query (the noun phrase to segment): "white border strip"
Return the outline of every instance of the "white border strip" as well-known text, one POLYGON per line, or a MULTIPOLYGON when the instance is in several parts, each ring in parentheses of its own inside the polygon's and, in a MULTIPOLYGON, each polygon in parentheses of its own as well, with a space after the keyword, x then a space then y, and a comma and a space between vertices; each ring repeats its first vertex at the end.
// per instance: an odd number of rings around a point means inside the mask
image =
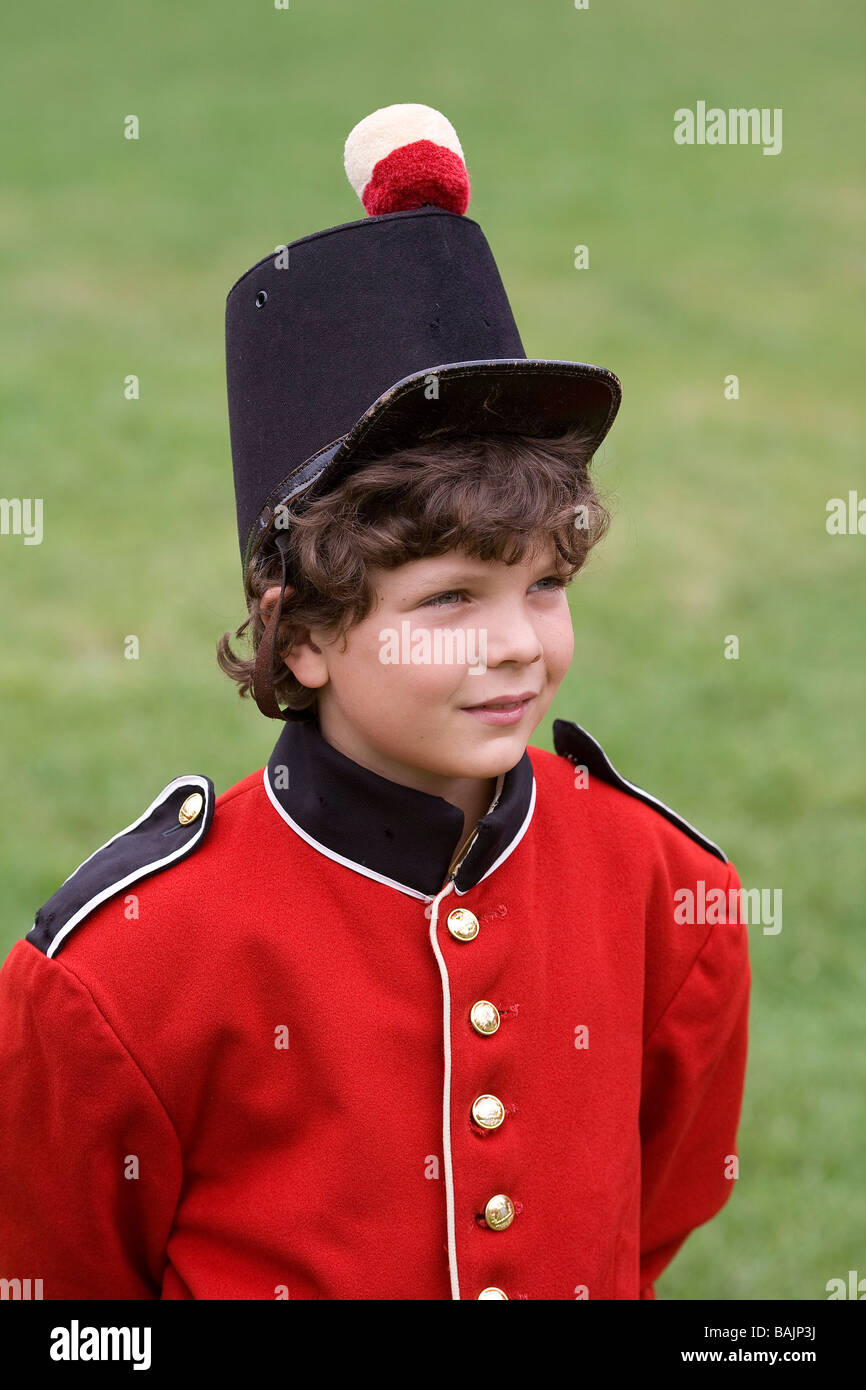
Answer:
MULTIPOLYGON (((533 775, 530 804, 524 821, 512 840, 481 878, 475 886, 476 888, 516 849, 529 827, 533 814, 536 802, 536 783, 533 775)), ((455 888, 459 896, 465 896, 468 892, 475 891, 471 887, 465 890, 460 890, 455 884, 455 888)))
MULTIPOLYGON (((375 871, 333 851, 306 832, 286 811, 277 797, 269 781, 267 764, 263 770, 263 784, 269 799, 281 817, 302 839, 328 858, 362 875, 414 898, 428 903, 434 900, 434 895, 425 894, 375 871)), ((515 849, 525 834, 531 821, 536 802, 536 783, 533 775, 530 804, 524 821, 512 840, 478 882, 483 882, 515 849)), ((474 888, 461 890, 454 885, 458 896, 464 896, 474 888)), ((500 787, 486 815, 494 808, 499 798, 500 787)), ((500 774, 500 780, 504 783, 504 774, 500 774)))
POLYGON ((439 901, 455 886, 452 879, 447 884, 433 900, 431 915, 430 940, 440 970, 443 994, 443 1035, 444 1057, 443 1104, 442 1126, 443 1130, 443 1160, 445 1175, 447 1231, 447 1240, 452 1300, 460 1300, 456 1242, 454 1189, 451 1144, 450 1102, 451 1083, 450 990, 447 969, 437 938, 437 924, 439 901))
POLYGON ((600 744, 581 726, 575 725, 580 731, 596 748, 611 771, 620 781, 643 799, 668 812, 679 824, 688 828, 701 842, 717 851, 725 863, 730 862, 721 847, 694 826, 676 811, 642 788, 628 780, 616 769, 600 744))
POLYGON ((432 895, 426 895, 355 862, 333 851, 304 831, 301 826, 290 817, 279 801, 269 782, 267 765, 263 774, 263 783, 268 796, 277 811, 287 824, 305 841, 328 858, 356 872, 414 898, 426 902, 432 901, 432 895))
POLYGON ((190 840, 185 841, 177 850, 157 861, 137 868, 125 878, 110 885, 83 905, 54 937, 46 953, 47 957, 53 957, 63 940, 76 925, 98 905, 124 887, 150 872, 166 865, 189 851, 201 837, 205 825, 209 791, 207 779, 198 774, 189 774, 175 779, 166 786, 142 814, 135 821, 112 837, 85 859, 63 882, 60 887, 67 883, 87 863, 116 840, 132 831, 144 821, 180 786, 195 786, 203 793, 205 804, 197 834, 190 840))

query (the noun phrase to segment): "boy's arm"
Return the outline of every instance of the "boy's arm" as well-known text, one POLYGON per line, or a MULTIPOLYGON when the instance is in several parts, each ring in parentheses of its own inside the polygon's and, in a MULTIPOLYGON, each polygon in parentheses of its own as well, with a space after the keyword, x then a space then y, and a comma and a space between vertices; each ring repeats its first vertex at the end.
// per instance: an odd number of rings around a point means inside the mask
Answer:
MULTIPOLYGON (((725 920, 711 926, 689 973, 645 1042, 640 1120, 642 1156, 640 1299, 655 1299, 654 1282, 693 1229, 717 1214, 733 1189, 737 1133, 742 1101, 746 1060, 750 972, 746 926, 725 920)), ((724 891, 741 888, 736 869, 729 863, 724 891)), ((680 930, 702 930, 694 925, 680 930)))
POLYGON ((17 942, 0 972, 0 1093, 4 1096, 0 1133, 0 1280, 42 1280, 43 1299, 159 1299, 167 1243, 182 1180, 181 1146, 171 1120, 139 1066, 103 1016, 89 991, 67 967, 24 940, 17 942))

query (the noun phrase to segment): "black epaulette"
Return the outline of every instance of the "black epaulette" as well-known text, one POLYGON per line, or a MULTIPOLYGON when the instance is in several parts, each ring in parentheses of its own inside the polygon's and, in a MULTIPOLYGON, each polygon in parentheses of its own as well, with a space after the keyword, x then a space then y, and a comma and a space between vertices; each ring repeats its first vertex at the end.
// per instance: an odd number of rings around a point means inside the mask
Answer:
POLYGON ((184 859, 196 850, 208 833, 213 817, 215 800, 213 782, 203 775, 191 774, 176 778, 165 787, 137 820, 114 836, 82 862, 38 911, 32 928, 25 938, 49 957, 54 956, 66 941, 74 928, 99 905, 129 885, 184 859))
POLYGON ((571 721, 555 719, 553 725, 554 748, 558 754, 581 766, 585 766, 589 773, 635 797, 653 808, 703 847, 715 855, 726 864, 728 860, 722 849, 658 799, 621 776, 612 765, 600 745, 583 728, 571 721))

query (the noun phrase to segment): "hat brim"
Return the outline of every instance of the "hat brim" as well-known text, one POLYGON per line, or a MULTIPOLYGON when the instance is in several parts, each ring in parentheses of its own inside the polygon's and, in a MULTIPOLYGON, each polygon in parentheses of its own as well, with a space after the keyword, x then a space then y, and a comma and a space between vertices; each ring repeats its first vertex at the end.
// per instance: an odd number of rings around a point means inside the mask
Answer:
POLYGON ((590 364, 546 359, 515 358, 459 362, 435 365, 399 380, 373 402, 353 427, 305 462, 272 491, 246 546, 249 557, 259 529, 268 529, 275 507, 325 492, 350 473, 355 462, 423 443, 432 437, 442 438, 480 434, 521 434, 551 438, 579 427, 586 431, 593 455, 607 434, 621 405, 621 381, 610 370, 590 364))

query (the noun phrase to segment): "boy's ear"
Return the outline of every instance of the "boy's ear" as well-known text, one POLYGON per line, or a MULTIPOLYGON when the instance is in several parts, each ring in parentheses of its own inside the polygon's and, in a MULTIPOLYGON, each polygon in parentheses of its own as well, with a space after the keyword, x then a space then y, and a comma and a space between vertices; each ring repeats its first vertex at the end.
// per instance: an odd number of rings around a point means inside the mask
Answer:
MULTIPOLYGON (((280 593, 280 589, 278 585, 273 585, 266 590, 259 600, 259 605, 261 616, 265 623, 269 620, 280 593)), ((288 598, 294 591, 293 586, 285 585, 285 593, 288 598)))
MULTIPOLYGON (((260 614, 266 625, 272 615, 280 594, 280 588, 277 584, 267 589, 260 598, 259 603, 260 614)), ((306 639, 313 651, 319 654, 321 649, 312 641, 309 632, 307 632, 306 639)), ((295 592, 291 585, 285 585, 286 598, 295 592)))

